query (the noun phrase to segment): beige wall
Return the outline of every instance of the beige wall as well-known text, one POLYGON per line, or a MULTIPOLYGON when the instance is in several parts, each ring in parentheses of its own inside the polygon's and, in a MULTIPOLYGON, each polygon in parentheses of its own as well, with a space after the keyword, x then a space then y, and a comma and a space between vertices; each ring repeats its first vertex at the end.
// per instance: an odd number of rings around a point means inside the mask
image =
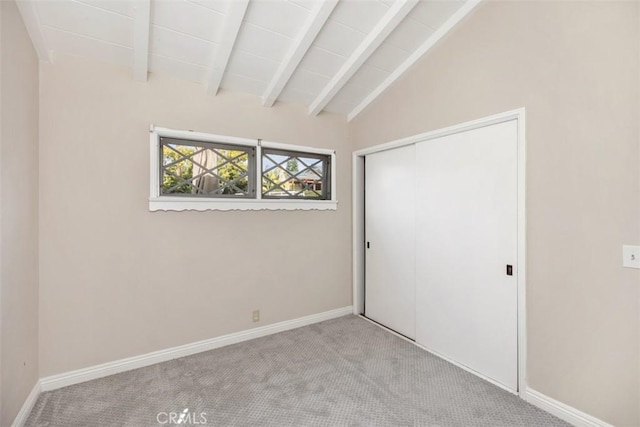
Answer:
POLYGON ((0 393, 0 425, 9 427, 38 379, 38 126, 38 61, 14 1, 1 1, 0 6, 0 228, 0 393))
POLYGON ((304 107, 278 104, 273 108, 264 108, 257 97, 222 91, 217 97, 207 96, 202 85, 151 74, 148 83, 134 82, 129 70, 59 55, 52 64, 41 64, 40 121, 40 195, 40 282, 41 373, 42 377, 197 341, 259 326, 351 305, 349 148, 346 118, 328 114, 317 118, 308 116, 304 107), (173 212, 149 212, 149 124, 159 126, 337 149, 338 211, 173 212), (261 309, 261 323, 251 323, 253 309, 261 309))
MULTIPOLYGON (((329 114, 309 118, 304 108, 282 104, 268 110, 253 96, 222 92, 218 97, 206 96, 201 86, 152 74, 148 83, 135 83, 127 70, 64 56, 41 66, 40 119, 40 376, 46 376, 348 305, 351 293, 349 151, 523 106, 527 108, 528 248, 528 382, 532 388, 611 423, 623 426, 640 425, 639 272, 621 268, 621 244, 640 244, 639 58, 639 3, 551 2, 493 2, 483 5, 405 77, 348 127, 343 119, 329 114), (338 149, 339 210, 335 212, 148 212, 148 124, 338 149), (262 322, 250 322, 252 309, 261 309, 262 322)), ((6 355, 8 313, 4 261, 2 265, 2 380, 12 355, 6 355)), ((6 254, 5 244, 6 203, 5 116, 2 112, 2 254, 6 254)), ((37 331, 33 312, 21 326, 37 331)), ((5 39, 5 9, 16 8, 2 5, 2 35, 5 39)), ((2 106, 5 101, 5 67, 2 68, 2 106)), ((31 387, 38 371, 30 371, 27 377, 31 387)), ((25 354, 33 354, 32 339, 25 354)))
POLYGON ((640 271, 621 268, 621 245, 640 244, 640 182, 638 118, 639 62, 638 2, 491 2, 482 5, 407 75, 351 124, 350 137, 356 149, 521 107, 526 107, 527 132, 527 257, 528 383, 533 389, 618 426, 639 426, 639 305, 640 271))

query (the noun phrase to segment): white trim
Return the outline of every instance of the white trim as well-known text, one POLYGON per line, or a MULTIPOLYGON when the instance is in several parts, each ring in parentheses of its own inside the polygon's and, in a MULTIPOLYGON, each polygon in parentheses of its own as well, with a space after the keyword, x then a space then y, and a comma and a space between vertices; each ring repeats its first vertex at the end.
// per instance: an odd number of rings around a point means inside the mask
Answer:
POLYGON ((150 125, 150 164, 149 211, 203 211, 214 210, 219 211, 248 210, 337 210, 337 170, 335 149, 317 148, 266 141, 197 132, 171 129, 150 125), (216 198, 160 196, 159 191, 159 178, 160 137, 166 137, 207 142, 216 142, 234 145, 250 146, 256 148, 256 198, 216 198), (295 151, 306 153, 327 155, 331 156, 330 174, 331 184, 331 200, 263 199, 260 190, 262 186, 261 161, 261 147, 295 151))
POLYGON ((398 79, 403 75, 419 60, 428 52, 465 17, 482 1, 480 0, 467 0, 465 4, 462 6, 419 47, 401 64, 374 90, 356 107, 348 114, 348 121, 352 120, 360 114, 370 104, 383 93, 398 79))
POLYGON ((353 152, 353 156, 362 156, 417 143, 454 134, 516 119, 519 120, 524 117, 525 109, 521 108, 482 118, 423 133, 395 140, 385 143, 361 149, 353 152))
POLYGON ((364 248, 365 242, 364 207, 364 179, 365 165, 364 156, 359 156, 354 154, 352 158, 352 228, 353 232, 352 237, 352 248, 353 266, 352 270, 353 278, 353 294, 352 298, 354 311, 356 315, 364 314, 364 296, 365 274, 365 252, 364 248))
POLYGON ((352 306, 348 306, 320 313, 226 335, 215 338, 132 357, 73 371, 51 376, 41 379, 41 390, 44 392, 76 384, 159 363, 246 341, 332 319, 352 314, 352 306))
POLYGON ((388 36, 414 7, 418 2, 418 0, 396 0, 393 5, 359 45, 327 85, 320 93, 312 103, 309 108, 309 114, 314 115, 319 114, 341 89, 376 50, 388 36))
POLYGON ((47 62, 51 62, 51 51, 48 49, 41 30, 40 21, 35 6, 35 2, 31 0, 17 0, 16 4, 22 17, 25 27, 40 61, 47 62))
POLYGON ((186 139, 205 142, 216 142, 235 145, 254 146, 254 147, 258 145, 258 140, 252 139, 205 133, 188 130, 178 130, 160 127, 153 125, 151 125, 150 131, 155 133, 162 137, 165 137, 181 139, 186 139))
MULTIPOLYGON (((194 343, 108 363, 44 378, 37 381, 11 425, 13 427, 22 427, 28 418, 41 392, 49 391, 68 386, 151 365, 245 341, 281 332, 351 314, 357 312, 354 307, 348 306, 342 308, 244 331, 194 343)), ((529 403, 577 427, 613 427, 612 425, 543 394, 531 388, 526 388, 524 392, 520 392, 520 397, 529 403)), ((434 354, 438 357, 442 357, 399 334, 362 316, 358 316, 363 319, 406 341, 434 354)), ((456 363, 443 358, 453 364, 482 377, 476 373, 456 363)), ((482 378, 493 383, 490 379, 482 378)))
POLYGON ((207 81, 207 93, 211 95, 216 95, 220 87, 221 82, 229 61, 233 47, 235 43, 245 15, 249 0, 234 0, 229 2, 228 9, 225 20, 221 41, 217 47, 216 53, 214 59, 207 81))
POLYGON ((266 141, 261 141, 261 146, 263 147, 283 150, 294 151, 299 151, 305 153, 319 154, 326 155, 334 155, 336 151, 332 149, 320 148, 316 148, 297 145, 288 144, 276 142, 266 141))
POLYGON ((212 199, 181 197, 173 197, 161 196, 163 197, 149 198, 149 211, 207 211, 211 210, 222 211, 272 210, 337 210, 338 201, 324 200, 315 201, 311 200, 262 199, 212 199))
MULTIPOLYGON (((525 390, 520 392, 520 397, 529 403, 571 424, 577 427, 613 427, 612 425, 570 406, 558 401, 530 388, 526 388, 525 390)), ((493 384, 510 393, 515 394, 513 391, 487 377, 482 375, 467 367, 445 357, 411 340, 404 336, 369 319, 360 314, 359 317, 384 330, 438 357, 493 384)))
POLYGON ((178 130, 160 127, 151 124, 150 131, 156 133, 160 136, 181 139, 186 139, 207 142, 217 142, 236 145, 240 145, 257 147, 259 145, 264 147, 294 151, 300 151, 308 153, 323 154, 328 155, 335 154, 335 149, 319 148, 268 141, 206 133, 187 130, 178 130))
POLYGON ((308 18, 286 56, 283 60, 263 96, 263 106, 271 107, 277 99, 313 42, 337 4, 337 0, 326 0, 317 3, 315 7, 311 12, 308 18))
POLYGON ((364 294, 364 242, 361 229, 364 222, 364 204, 362 199, 357 196, 364 191, 364 159, 366 155, 467 131, 513 120, 517 120, 518 126, 517 146, 518 158, 518 190, 517 201, 518 223, 517 227, 518 243, 517 257, 518 317, 518 394, 522 397, 527 387, 526 354, 526 221, 526 145, 525 108, 520 108, 491 116, 404 138, 353 152, 353 180, 352 184, 353 208, 353 300, 354 314, 361 314, 357 311, 363 306, 364 294))
POLYGON ((528 388, 523 398, 529 403, 567 422, 577 427, 612 427, 614 426, 606 422, 581 411, 545 395, 535 390, 528 388))
POLYGON ((149 46, 150 34, 150 0, 136 1, 133 8, 134 35, 133 36, 133 74, 134 80, 143 82, 147 81, 148 71, 149 46))
POLYGON ((41 392, 41 382, 39 379, 34 386, 30 393, 27 397, 16 417, 11 425, 13 427, 22 427, 26 422, 33 408, 34 407, 41 392))
MULTIPOLYGON (((255 176, 256 200, 258 201, 262 200, 262 191, 257 190, 262 188, 262 173, 256 173, 255 176)), ((259 141, 255 151, 256 158, 256 162, 258 170, 262 170, 262 150, 261 141, 259 141)))
POLYGON ((527 271, 526 254, 527 240, 526 227, 526 173, 527 169, 526 154, 526 119, 525 108, 506 113, 514 116, 517 123, 517 255, 516 268, 518 296, 517 306, 518 336, 518 390, 521 397, 527 388, 527 348, 526 283, 527 271))
POLYGON ((153 124, 150 129, 150 180, 149 182, 150 186, 150 198, 155 198, 159 197, 159 159, 158 161, 160 150, 160 135, 154 131, 153 124))

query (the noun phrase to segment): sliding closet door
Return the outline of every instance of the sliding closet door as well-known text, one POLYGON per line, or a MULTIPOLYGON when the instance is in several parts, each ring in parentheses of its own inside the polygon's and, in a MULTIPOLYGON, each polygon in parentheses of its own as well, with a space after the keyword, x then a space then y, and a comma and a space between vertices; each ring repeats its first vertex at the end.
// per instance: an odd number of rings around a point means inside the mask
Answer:
POLYGON ((517 285, 516 277, 517 237, 517 122, 511 121, 419 143, 416 147, 417 170, 416 211, 416 304, 416 341, 429 350, 462 365, 515 391, 517 387, 517 285))
POLYGON ((367 243, 365 264, 365 316, 411 338, 415 336, 415 155, 414 145, 367 155, 365 159, 365 236, 367 243))

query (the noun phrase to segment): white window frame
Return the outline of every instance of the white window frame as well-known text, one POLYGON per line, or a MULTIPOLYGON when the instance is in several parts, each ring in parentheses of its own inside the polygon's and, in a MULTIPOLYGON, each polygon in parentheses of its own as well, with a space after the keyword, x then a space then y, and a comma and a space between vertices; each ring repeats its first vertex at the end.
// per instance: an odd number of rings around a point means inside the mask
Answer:
POLYGON ((221 211, 244 210, 337 210, 336 164, 335 151, 330 149, 315 148, 260 140, 243 138, 164 128, 151 125, 150 130, 150 182, 149 211, 183 211, 187 210, 200 211, 216 210, 221 211), (160 194, 160 167, 159 163, 160 153, 160 137, 168 137, 196 141, 220 143, 255 147, 256 163, 256 197, 251 199, 243 199, 164 196, 160 194), (325 155, 331 156, 330 173, 330 200, 288 199, 262 199, 262 172, 260 167, 261 147, 325 155))

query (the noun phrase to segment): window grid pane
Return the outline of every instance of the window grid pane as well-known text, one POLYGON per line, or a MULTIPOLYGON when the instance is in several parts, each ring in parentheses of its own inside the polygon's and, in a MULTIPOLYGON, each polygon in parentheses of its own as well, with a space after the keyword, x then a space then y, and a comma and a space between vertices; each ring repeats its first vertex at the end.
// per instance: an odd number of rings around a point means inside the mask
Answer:
POLYGON ((160 138, 160 194, 166 196, 177 196, 219 198, 255 198, 255 149, 251 147, 175 139, 171 138, 160 138))
POLYGON ((330 156, 299 152, 262 148, 262 197, 274 199, 297 199, 330 200, 329 182, 330 156))

